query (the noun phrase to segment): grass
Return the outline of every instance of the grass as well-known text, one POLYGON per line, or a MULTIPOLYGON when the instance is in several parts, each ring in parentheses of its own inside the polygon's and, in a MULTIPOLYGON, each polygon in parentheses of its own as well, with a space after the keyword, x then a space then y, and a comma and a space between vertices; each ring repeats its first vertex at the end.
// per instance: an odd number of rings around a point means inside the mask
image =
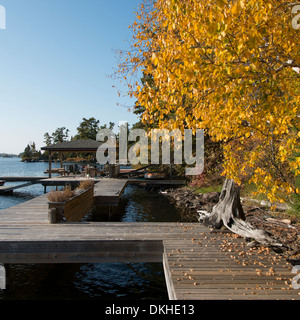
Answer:
MULTIPOLYGON (((241 197, 245 197, 254 198, 258 200, 268 200, 266 196, 263 194, 253 195, 253 192, 256 192, 257 190, 256 186, 253 184, 246 184, 248 185, 244 185, 241 189, 241 197)), ((223 184, 214 184, 214 185, 199 187, 189 187, 196 193, 200 193, 217 192, 221 192, 223 184)))
POLYGON ((188 187, 194 192, 198 194, 198 193, 202 193, 217 192, 221 192, 223 184, 216 184, 214 185, 198 187, 190 186, 188 187))
MULTIPOLYGON (((291 201, 286 201, 286 205, 287 204, 289 208, 285 211, 286 216, 292 218, 296 218, 292 220, 300 221, 300 195, 295 194, 291 196, 292 203, 291 201)), ((261 194, 253 195, 253 192, 256 192, 257 188, 254 184, 246 184, 241 190, 241 197, 250 198, 258 200, 264 200, 269 201, 265 194, 261 194)), ((300 189, 300 177, 298 176, 296 180, 296 187, 300 189)))
POLYGON ((241 188, 241 192, 240 190, 241 197, 253 198, 258 200, 262 200, 269 201, 266 195, 264 194, 258 194, 254 195, 255 192, 257 192, 257 188, 255 184, 251 183, 252 184, 244 184, 241 188))

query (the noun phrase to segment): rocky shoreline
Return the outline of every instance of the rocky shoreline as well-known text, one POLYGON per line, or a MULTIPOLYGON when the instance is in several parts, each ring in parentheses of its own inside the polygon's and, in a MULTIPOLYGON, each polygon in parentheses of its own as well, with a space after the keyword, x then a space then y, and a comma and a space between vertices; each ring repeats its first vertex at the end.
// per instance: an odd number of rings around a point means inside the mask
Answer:
MULTIPOLYGON (((284 207, 280 207, 275 211, 271 211, 270 206, 266 203, 257 203, 257 201, 243 198, 241 202, 246 216, 246 220, 258 229, 262 229, 275 239, 282 244, 281 252, 292 264, 300 264, 300 221, 295 217, 288 215, 284 207)), ((182 213, 182 221, 198 222, 198 210, 203 210, 209 212, 211 212, 214 205, 218 203, 220 194, 219 192, 197 193, 186 187, 181 188, 170 188, 160 192, 166 196, 182 213)))
POLYGON ((182 218, 187 221, 192 222, 198 222, 198 217, 197 210, 204 210, 210 213, 214 205, 218 203, 220 192, 213 192, 202 194, 198 194, 194 193, 191 189, 187 188, 172 188, 166 190, 162 193, 169 199, 171 203, 181 211, 182 211, 182 218))

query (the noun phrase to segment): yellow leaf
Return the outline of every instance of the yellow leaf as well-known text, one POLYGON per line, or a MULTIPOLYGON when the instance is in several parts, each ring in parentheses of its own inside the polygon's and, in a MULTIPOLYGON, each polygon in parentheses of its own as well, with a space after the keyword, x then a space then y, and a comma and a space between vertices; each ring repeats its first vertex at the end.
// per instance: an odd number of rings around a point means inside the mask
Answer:
POLYGON ((238 12, 238 5, 236 2, 232 7, 231 13, 232 12, 235 16, 238 12))

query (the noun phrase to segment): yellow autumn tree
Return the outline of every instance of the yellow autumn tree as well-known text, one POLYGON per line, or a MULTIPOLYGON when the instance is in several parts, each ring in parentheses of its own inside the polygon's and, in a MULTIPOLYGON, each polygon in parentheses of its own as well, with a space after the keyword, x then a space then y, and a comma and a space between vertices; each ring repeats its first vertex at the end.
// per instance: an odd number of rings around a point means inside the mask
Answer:
POLYGON ((282 199, 282 195, 300 193, 295 184, 295 177, 300 174, 299 140, 300 100, 300 29, 294 29, 292 25, 294 2, 280 0, 147 0, 139 9, 136 20, 133 25, 134 37, 133 50, 124 57, 119 72, 127 72, 127 78, 139 70, 152 76, 155 85, 140 85, 136 82, 129 84, 129 94, 137 98, 138 104, 146 108, 142 118, 146 123, 158 121, 160 128, 175 129, 173 128, 204 128, 215 141, 222 141, 224 145, 224 175, 238 183, 245 177, 258 186, 258 191, 265 193, 272 202, 282 199))

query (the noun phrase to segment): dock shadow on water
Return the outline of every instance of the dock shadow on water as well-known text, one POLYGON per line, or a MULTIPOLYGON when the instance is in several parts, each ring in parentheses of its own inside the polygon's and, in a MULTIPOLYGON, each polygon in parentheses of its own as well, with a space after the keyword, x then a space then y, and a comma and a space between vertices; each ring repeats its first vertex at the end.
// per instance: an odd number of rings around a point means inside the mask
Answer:
MULTIPOLYGON (((67 300, 147 300, 162 300, 169 299, 165 282, 163 268, 161 263, 100 263, 90 264, 42 264, 6 265, 7 281, 7 290, 0 290, 0 300, 48 300, 52 299, 67 300)), ((89 221, 154 222, 173 222, 182 221, 180 213, 163 195, 159 194, 158 190, 153 191, 142 187, 128 185, 120 199, 119 206, 111 209, 107 207, 96 207, 85 220, 89 221)))
POLYGON ((119 205, 114 207, 101 206, 95 207, 93 211, 87 219, 89 221, 95 221, 99 222, 103 221, 140 222, 177 222, 182 220, 179 210, 174 207, 166 197, 159 193, 161 187, 149 186, 151 187, 143 187, 131 185, 128 185, 125 190, 119 201, 119 205))

